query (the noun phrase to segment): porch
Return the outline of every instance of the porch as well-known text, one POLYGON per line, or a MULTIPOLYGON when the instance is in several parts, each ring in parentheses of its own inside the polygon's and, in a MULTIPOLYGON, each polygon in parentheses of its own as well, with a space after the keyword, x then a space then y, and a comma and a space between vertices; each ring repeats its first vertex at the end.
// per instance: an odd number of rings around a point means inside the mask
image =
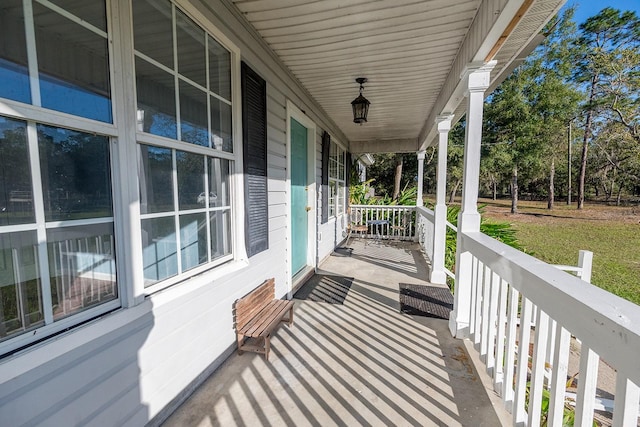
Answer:
POLYGON ((269 361, 256 354, 233 355, 166 421, 165 426, 252 425, 480 425, 495 426, 511 420, 495 396, 487 376, 474 367, 475 352, 467 350, 468 341, 454 339, 448 329, 448 320, 401 313, 401 289, 413 285, 446 288, 442 285, 433 285, 425 281, 429 268, 419 244, 410 242, 351 239, 349 249, 339 248, 322 264, 316 275, 296 293, 295 323, 292 329, 282 326, 272 340, 272 354, 269 361))

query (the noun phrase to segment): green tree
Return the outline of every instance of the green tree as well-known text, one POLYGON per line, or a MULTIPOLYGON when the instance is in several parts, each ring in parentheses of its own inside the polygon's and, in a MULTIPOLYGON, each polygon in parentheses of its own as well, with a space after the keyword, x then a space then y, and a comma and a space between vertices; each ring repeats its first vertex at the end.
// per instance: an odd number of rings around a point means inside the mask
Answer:
POLYGON ((453 203, 457 192, 462 182, 463 172, 464 136, 466 122, 464 116, 458 123, 453 126, 449 134, 449 143, 447 147, 447 191, 449 194, 449 203, 453 203))
POLYGON ((574 76, 577 83, 583 84, 588 95, 588 99, 583 108, 585 116, 578 193, 578 209, 582 209, 585 196, 585 183, 589 145, 593 136, 594 121, 598 119, 599 113, 606 117, 606 111, 614 112, 625 126, 633 131, 638 129, 637 112, 637 74, 638 48, 640 32, 640 24, 634 11, 624 12, 608 7, 596 15, 587 19, 580 27, 580 36, 575 43, 576 65, 574 76), (632 65, 635 60, 636 66, 632 65))
POLYGON ((489 99, 486 110, 484 155, 488 156, 480 170, 493 188, 494 198, 499 182, 510 176, 510 190, 512 202, 511 213, 517 213, 520 188, 527 189, 536 196, 547 195, 549 208, 553 207, 555 195, 555 174, 556 160, 566 147, 565 130, 568 120, 574 116, 581 94, 569 80, 571 73, 571 42, 575 37, 576 26, 572 19, 574 9, 569 9, 544 29, 546 38, 542 45, 499 86, 489 99))

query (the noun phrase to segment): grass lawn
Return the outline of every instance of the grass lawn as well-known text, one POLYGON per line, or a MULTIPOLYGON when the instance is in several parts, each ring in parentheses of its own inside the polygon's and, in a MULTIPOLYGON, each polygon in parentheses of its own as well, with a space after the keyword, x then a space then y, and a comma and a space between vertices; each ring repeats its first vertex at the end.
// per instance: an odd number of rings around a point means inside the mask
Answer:
POLYGON ((513 215, 509 213, 510 201, 481 200, 487 204, 484 215, 487 219, 511 223, 517 231, 517 238, 526 250, 541 260, 554 264, 577 265, 579 249, 585 249, 594 252, 592 283, 621 297, 640 305, 640 208, 634 208, 586 204, 582 212, 562 204, 552 211, 546 210, 546 203, 538 202, 525 202, 519 203, 520 214, 513 215))

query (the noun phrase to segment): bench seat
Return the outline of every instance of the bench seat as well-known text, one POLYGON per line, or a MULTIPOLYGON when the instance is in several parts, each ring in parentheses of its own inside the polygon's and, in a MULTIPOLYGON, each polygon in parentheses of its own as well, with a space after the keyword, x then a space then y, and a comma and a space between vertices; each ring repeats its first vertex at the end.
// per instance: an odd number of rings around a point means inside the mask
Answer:
POLYGON ((242 354, 245 350, 264 354, 267 361, 269 356, 271 335, 280 323, 286 322, 290 328, 293 323, 293 311, 294 305, 293 301, 275 299, 275 284, 274 279, 269 279, 244 297, 236 301, 235 306, 236 332, 237 336, 238 354, 242 354))

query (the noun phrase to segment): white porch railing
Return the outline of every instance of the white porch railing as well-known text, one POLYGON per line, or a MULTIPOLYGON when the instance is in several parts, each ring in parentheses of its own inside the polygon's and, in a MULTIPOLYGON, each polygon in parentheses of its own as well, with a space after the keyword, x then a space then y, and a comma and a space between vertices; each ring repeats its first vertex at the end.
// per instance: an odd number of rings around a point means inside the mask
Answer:
POLYGON ((393 205, 350 205, 350 220, 352 225, 368 225, 368 232, 361 237, 369 238, 397 240, 413 240, 415 236, 415 206, 393 205))
POLYGON ((422 247, 429 260, 433 260, 434 225, 435 221, 435 216, 434 211, 425 207, 416 207, 416 222, 417 220, 416 230, 417 238, 419 243, 422 247))
MULTIPOLYGON (((562 425, 565 400, 576 407, 576 425, 591 425, 594 409, 614 410, 614 426, 637 425, 640 395, 640 365, 636 362, 640 351, 640 307, 590 284, 593 253, 580 250, 578 266, 550 265, 510 247, 481 233, 469 233, 462 236, 462 250, 473 254, 473 265, 469 336, 486 366, 487 372, 493 379, 494 387, 513 416, 514 425, 539 425, 543 403, 543 388, 549 391, 548 426, 562 425), (617 372, 616 398, 613 405, 595 397, 599 357, 604 358, 617 372), (577 393, 566 392, 566 386, 570 341, 571 335, 582 341, 577 393), (531 343, 532 351, 518 352, 518 348, 529 349, 531 343)), ((434 212, 420 206, 417 210, 417 230, 418 240, 429 257, 433 257, 434 212)), ((457 232, 456 227, 447 222, 448 227, 457 232)))
POLYGON ((462 251, 469 251, 473 256, 472 288, 469 333, 494 383, 494 387, 513 415, 514 425, 539 425, 543 403, 543 389, 549 389, 548 426, 562 425, 565 399, 569 396, 566 391, 567 370, 571 334, 582 341, 579 366, 578 389, 575 395, 575 425, 585 426, 592 425, 599 358, 605 359, 617 372, 613 422, 614 426, 636 425, 640 395, 640 365, 637 358, 640 353, 640 307, 583 281, 571 275, 478 232, 461 235, 462 251), (550 381, 544 379, 546 370, 551 370, 550 381), (552 345, 554 350, 549 352, 551 336, 555 336, 552 345), (530 343, 533 351, 518 351, 518 348, 530 350, 530 343), (535 314, 535 325, 530 324, 535 314))
MULTIPOLYGON (((418 241, 431 262, 433 262, 434 252, 435 215, 433 210, 423 207, 416 207, 416 232, 418 241)), ((455 274, 450 270, 445 267, 444 270, 445 274, 452 279, 455 279, 455 274)), ((457 227, 446 220, 446 227, 457 233, 457 227)))

